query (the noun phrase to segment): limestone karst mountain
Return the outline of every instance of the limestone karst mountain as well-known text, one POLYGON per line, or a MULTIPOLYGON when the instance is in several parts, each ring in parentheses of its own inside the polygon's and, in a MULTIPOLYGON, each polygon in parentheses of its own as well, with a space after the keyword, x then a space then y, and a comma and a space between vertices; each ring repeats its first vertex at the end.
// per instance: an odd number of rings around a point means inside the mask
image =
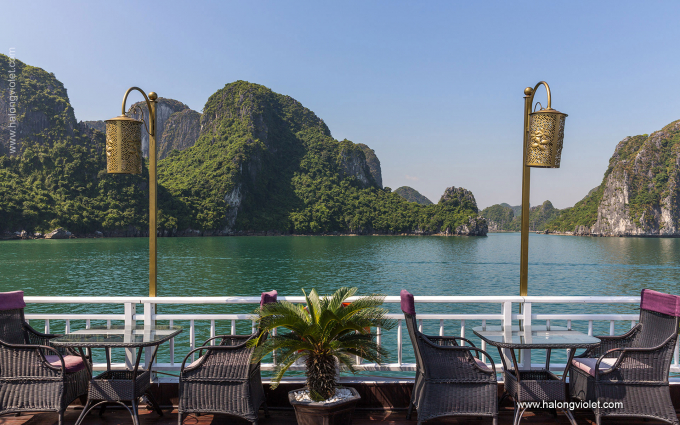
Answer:
POLYGON ((17 59, 0 53, 0 73, 4 76, 0 81, 0 155, 19 155, 26 144, 42 144, 51 146, 58 142, 90 146, 95 136, 87 126, 77 122, 73 109, 69 102, 66 88, 54 75, 40 68, 28 65, 17 59))
MULTIPOLYGON (((504 231, 517 232, 521 230, 521 205, 513 208, 509 204, 503 203, 488 207, 481 211, 480 215, 489 220, 489 231, 492 232, 504 231)), ((529 227, 530 231, 545 231, 548 223, 560 216, 562 210, 556 209, 550 201, 546 200, 543 204, 531 207, 529 210, 529 227)))
MULTIPOLYGON (((253 233, 322 233, 395 234, 400 233, 485 235, 487 222, 478 218, 473 196, 469 193, 453 196, 436 205, 424 206, 409 202, 382 185, 378 159, 368 146, 334 139, 323 120, 290 96, 278 94, 263 86, 242 81, 226 84, 209 98, 201 114, 172 99, 162 99, 159 105, 159 156, 168 155, 158 163, 159 233, 163 235, 219 235, 253 233)), ((10 121, 0 122, 2 149, 0 161, 0 235, 44 233, 60 228, 75 235, 142 236, 146 234, 148 214, 148 192, 146 161, 141 175, 107 175, 101 122, 77 123, 64 86, 50 73, 15 61, 20 88, 27 96, 15 105, 0 103, 2 111, 16 109, 18 131, 13 154, 8 156, 10 121)), ((0 66, 5 71, 9 66, 9 57, 0 56, 0 66)), ((10 96, 4 84, 3 95, 10 96)))
POLYGON ((680 202, 678 188, 680 180, 680 119, 653 133, 624 138, 616 147, 603 178, 601 185, 591 191, 586 197, 571 208, 564 210, 560 217, 548 224, 548 230, 570 232, 581 235, 618 236, 680 236, 680 202))
POLYGON ((433 205, 432 201, 430 200, 419 192, 411 187, 407 186, 398 187, 394 192, 408 201, 417 203, 421 205, 433 205))

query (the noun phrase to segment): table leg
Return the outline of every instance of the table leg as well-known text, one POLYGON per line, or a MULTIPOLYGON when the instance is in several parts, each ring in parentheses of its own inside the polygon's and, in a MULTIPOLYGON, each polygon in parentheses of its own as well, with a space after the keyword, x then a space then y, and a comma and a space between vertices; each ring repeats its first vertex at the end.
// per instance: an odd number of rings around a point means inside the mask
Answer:
POLYGON ((573 415, 569 409, 562 409, 562 410, 570 421, 571 425, 577 425, 577 423, 573 415))
POLYGON ((87 360, 87 358, 84 352, 82 347, 78 347, 78 350, 83 362, 88 370, 91 379, 93 373, 91 365, 87 360))
POLYGON ((137 406, 139 400, 137 398, 136 400, 132 400, 132 408, 133 414, 132 412, 133 420, 133 424, 135 425, 139 425, 138 409, 137 406))
POLYGON ((515 371, 515 375, 517 379, 518 385, 520 382, 520 375, 519 370, 518 363, 516 358, 514 349, 510 349, 511 357, 513 362, 513 366, 515 371))
POLYGON ((575 354, 576 349, 573 349, 569 351, 569 355, 563 374, 562 381, 566 382, 566 378, 573 359, 575 354))
POLYGON ((84 418, 91 409, 93 407, 92 405, 92 401, 88 399, 82 411, 77 420, 75 425, 79 425, 83 420, 84 418))
POLYGON ((151 392, 147 390, 145 393, 145 397, 146 396, 149 403, 155 412, 160 416, 164 416, 163 412, 160 407, 160 406, 155 399, 151 392))

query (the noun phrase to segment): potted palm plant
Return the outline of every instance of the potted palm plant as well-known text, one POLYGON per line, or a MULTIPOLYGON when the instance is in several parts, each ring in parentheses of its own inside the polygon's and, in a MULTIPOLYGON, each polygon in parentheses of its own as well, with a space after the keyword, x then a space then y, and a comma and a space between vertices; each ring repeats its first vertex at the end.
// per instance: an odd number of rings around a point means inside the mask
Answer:
POLYGON ((271 335, 265 340, 254 339, 250 342, 255 347, 252 358, 252 362, 259 362, 270 353, 276 351, 277 364, 271 386, 276 388, 287 370, 298 360, 304 360, 306 367, 306 388, 289 392, 289 400, 295 409, 299 425, 313 425, 322 424, 333 425, 350 424, 352 411, 360 397, 354 388, 338 388, 338 372, 341 367, 355 374, 356 356, 381 365, 389 353, 375 341, 375 335, 370 332, 371 327, 379 327, 386 330, 394 327, 395 321, 386 318, 387 310, 381 307, 385 296, 375 295, 360 298, 350 303, 345 301, 355 294, 358 289, 342 287, 329 297, 320 297, 314 289, 307 295, 303 289, 307 306, 283 301, 264 305, 257 313, 262 335, 271 335), (272 337, 272 330, 279 328, 278 333, 272 337))

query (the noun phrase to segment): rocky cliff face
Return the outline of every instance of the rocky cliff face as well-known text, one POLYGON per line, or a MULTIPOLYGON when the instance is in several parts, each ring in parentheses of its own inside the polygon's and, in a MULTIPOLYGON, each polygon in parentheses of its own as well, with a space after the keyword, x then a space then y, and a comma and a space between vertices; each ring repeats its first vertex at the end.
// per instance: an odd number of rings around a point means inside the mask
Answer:
POLYGON ((651 134, 627 137, 618 144, 612 156, 601 185, 592 191, 581 201, 572 208, 565 210, 561 218, 550 224, 553 230, 569 232, 580 235, 613 236, 680 236, 680 200, 678 194, 678 185, 680 181, 680 121, 676 121, 651 134))
POLYGON ((82 123, 77 122, 65 87, 54 75, 42 69, 28 65, 16 59, 0 54, 0 73, 4 76, 0 83, 0 156, 4 155, 15 156, 21 153, 25 144, 35 144, 51 146, 55 143, 62 142, 90 147, 99 146, 102 134, 93 132, 82 123))
MULTIPOLYGON (((184 104, 173 99, 159 98, 157 110, 157 159, 164 159, 174 150, 181 151, 194 145, 200 134, 200 122, 201 114, 191 109, 184 104)), ((83 121, 82 125, 105 133, 105 123, 102 119, 97 121, 83 121)), ((149 141, 147 131, 142 130, 142 148, 144 157, 148 158, 149 141)), ((137 102, 128 109, 130 113, 136 106, 142 109, 144 120, 148 118, 148 109, 145 102, 137 102)), ((131 113, 133 117, 139 119, 141 114, 131 113)))
POLYGON ((678 182, 680 178, 680 121, 677 121, 648 136, 629 137, 619 142, 610 162, 610 166, 604 179, 602 196, 598 210, 597 220, 591 229, 591 234, 606 236, 643 235, 664 236, 679 235, 678 224, 680 213, 678 194, 678 182))
POLYGON ((3 77, 0 81, 0 155, 5 154, 17 155, 25 142, 31 142, 42 144, 51 144, 57 141, 71 139, 78 128, 73 109, 70 105, 65 87, 53 74, 36 67, 30 66, 0 53, 0 73, 3 77))
POLYGON ((468 190, 463 188, 450 187, 445 190, 439 201, 439 204, 451 206, 455 207, 459 206, 463 206, 474 211, 478 211, 476 201, 472 192, 468 190))
MULTIPOLYGON (((439 200, 438 206, 442 206, 458 208, 462 208, 477 213, 478 209, 475 198, 472 192, 464 188, 448 187, 439 200)), ((470 216, 466 223, 456 226, 443 226, 440 233, 448 235, 485 236, 488 232, 488 221, 483 217, 474 217, 470 216)))
MULTIPOLYGON (((341 142, 341 150, 338 158, 343 177, 354 176, 364 187, 373 186, 383 187, 376 182, 373 173, 368 164, 365 152, 361 145, 355 144, 346 139, 341 142)), ((373 151, 365 145, 368 150, 373 151)))
POLYGON ((370 170, 370 172, 378 187, 383 188, 380 162, 374 150, 368 146, 362 143, 359 143, 358 146, 363 150, 365 157, 366 162, 370 170))
POLYGON ((92 129, 97 130, 105 134, 106 130, 106 123, 102 120, 97 120, 95 121, 81 121, 82 125, 86 126, 88 128, 92 129))
POLYGON ((162 159, 168 156, 174 150, 181 151, 194 145, 200 134, 200 122, 201 114, 188 108, 174 113, 166 121, 162 137, 158 146, 158 159, 162 159))
MULTIPOLYGON (((156 133, 157 149, 158 159, 162 159, 174 149, 178 149, 179 146, 189 147, 193 145, 197 139, 200 128, 198 121, 201 118, 199 113, 190 109, 188 106, 177 100, 159 97, 156 112, 156 120, 157 126, 156 133), (171 137, 166 142, 165 138, 166 128, 171 128, 172 132, 171 137), (186 130, 186 133, 182 133, 181 130, 186 130)), ((148 123, 148 108, 145 101, 140 101, 130 106, 127 114, 139 120, 143 116, 144 121, 148 123), (137 113, 137 109, 141 109, 142 114, 137 113)), ((149 136, 146 131, 142 131, 142 146, 143 156, 148 158, 149 146, 149 136)))

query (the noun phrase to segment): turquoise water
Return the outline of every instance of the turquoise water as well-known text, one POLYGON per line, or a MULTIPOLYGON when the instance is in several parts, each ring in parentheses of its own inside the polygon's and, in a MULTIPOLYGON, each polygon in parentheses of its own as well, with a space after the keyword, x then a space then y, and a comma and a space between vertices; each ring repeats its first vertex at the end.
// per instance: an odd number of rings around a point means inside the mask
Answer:
MULTIPOLYGON (((339 286, 358 286, 359 294, 378 293, 397 296, 402 288, 418 295, 518 295, 519 255, 519 233, 505 233, 479 237, 324 237, 320 236, 270 237, 161 238, 158 242, 158 296, 259 296, 261 291, 277 289, 280 295, 301 295, 300 288, 316 288, 321 293, 331 293, 339 286)), ((529 295, 638 295, 643 287, 680 294, 680 239, 574 237, 530 234, 529 295)), ((54 296, 141 296, 148 294, 148 240, 143 238, 10 241, 0 242, 0 291, 24 290, 27 295, 54 296)), ((635 313, 634 305, 596 305, 562 306, 534 306, 534 312, 608 312, 635 313)), ((122 307, 115 305, 84 306, 75 304, 29 306, 27 312, 108 312, 122 313, 122 307)), ((441 312, 498 313, 499 306, 437 304, 417 307, 419 312, 441 312)), ((161 306, 159 312, 206 313, 249 312, 249 306, 161 306)), ((197 341, 208 334, 207 325, 197 327, 197 341)), ((445 323, 448 330, 459 332, 460 322, 445 323)), ((608 332, 608 323, 597 323, 595 331, 608 332)), ((434 333, 438 322, 425 326, 434 333)), ((476 323, 467 323, 468 337, 476 323)), ((243 323, 238 330, 246 332, 249 324, 243 323)), ((61 324, 54 322, 52 330, 58 330, 61 324)), ((217 331, 229 332, 226 324, 217 331)), ((390 310, 398 312, 398 305, 391 305, 390 310)), ((386 334, 384 341, 388 344, 392 337, 386 334)), ((576 329, 588 325, 574 323, 576 329)))

